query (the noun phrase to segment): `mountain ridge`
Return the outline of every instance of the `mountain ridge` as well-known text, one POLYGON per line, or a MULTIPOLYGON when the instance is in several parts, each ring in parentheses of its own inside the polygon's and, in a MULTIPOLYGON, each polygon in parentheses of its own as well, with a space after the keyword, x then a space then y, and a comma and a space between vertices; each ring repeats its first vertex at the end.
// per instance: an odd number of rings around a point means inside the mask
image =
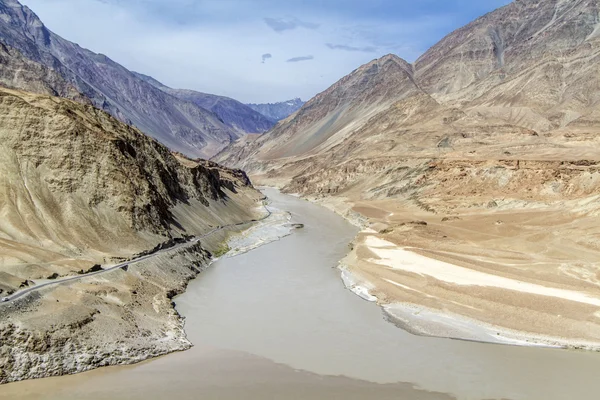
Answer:
POLYGON ((210 111, 217 115, 222 122, 241 135, 252 133, 264 133, 273 127, 274 123, 268 118, 244 104, 234 99, 224 96, 210 94, 188 89, 174 89, 167 86, 155 79, 149 76, 140 73, 134 72, 134 74, 149 83, 161 90, 184 101, 190 102, 210 111))
POLYGON ((22 380, 76 373, 108 365, 130 364, 191 347, 183 329, 183 321, 174 309, 172 297, 184 291, 187 283, 210 265, 212 254, 222 247, 227 234, 210 235, 216 227, 256 221, 261 196, 242 171, 228 169, 204 160, 192 160, 173 153, 163 144, 91 105, 53 96, 0 88, 0 212, 0 296, 5 297, 44 280, 66 279, 79 276, 83 279, 39 289, 0 307, 0 384, 22 380), (102 275, 83 275, 120 264, 124 266, 102 275), (144 260, 138 254, 152 254, 144 260), (136 259, 135 265, 126 261, 136 259))
MULTIPOLYGON (((497 124, 501 121, 518 129, 530 129, 540 134, 570 125, 574 127, 580 118, 584 124, 586 116, 595 114, 593 104, 600 104, 597 94, 600 89, 595 60, 600 58, 598 35, 600 23, 600 6, 597 1, 572 0, 568 1, 551 0, 547 2, 532 1, 517 1, 485 15, 447 35, 411 64, 394 55, 387 55, 363 65, 308 101, 297 113, 293 119, 285 121, 264 137, 254 141, 265 160, 277 158, 277 154, 271 155, 265 149, 279 146, 274 139, 301 121, 306 121, 305 114, 325 97, 334 102, 319 111, 324 114, 330 112, 327 108, 338 107, 341 100, 350 102, 357 108, 360 102, 354 94, 344 92, 352 77, 359 74, 368 80, 368 75, 387 62, 395 62, 410 82, 400 90, 410 90, 411 85, 446 108, 461 110, 464 114, 461 120, 470 124, 497 124), (570 63, 586 73, 586 78, 567 73, 565 67, 570 63), (552 88, 562 84, 567 88, 560 93, 552 88), (331 95, 339 87, 340 93, 331 95), (550 43, 558 43, 554 48, 550 43)), ((387 90, 365 87, 380 97, 393 102, 395 94, 388 94, 387 90)), ((303 152, 309 148, 293 141, 303 142, 304 138, 281 140, 303 152)), ((338 135, 343 129, 334 125, 325 128, 323 135, 338 135)), ((235 144, 215 158, 224 160, 223 154, 235 153, 235 144)), ((361 117, 351 118, 355 124, 361 117)), ((252 150, 244 149, 245 154, 251 154, 252 150)))
MULTIPOLYGON (((242 133, 226 125, 216 114, 197 105, 164 92, 141 79, 133 73, 104 55, 92 52, 64 39, 50 31, 42 22, 35 13, 15 0, 0 0, 0 37, 2 42, 18 51, 26 58, 53 70, 83 95, 91 100, 95 106, 108 112, 122 121, 136 126, 175 150, 194 157, 202 156, 207 157, 218 151, 233 140, 239 138, 242 133)), ((60 88, 54 91, 60 94, 60 88)))

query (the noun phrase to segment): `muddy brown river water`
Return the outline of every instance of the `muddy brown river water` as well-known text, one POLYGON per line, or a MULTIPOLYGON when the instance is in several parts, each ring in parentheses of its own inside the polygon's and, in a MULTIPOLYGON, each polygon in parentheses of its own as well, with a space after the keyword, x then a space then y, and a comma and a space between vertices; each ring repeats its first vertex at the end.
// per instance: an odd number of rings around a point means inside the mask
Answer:
POLYGON ((178 311, 186 317, 186 332, 196 346, 188 352, 174 354, 134 366, 106 368, 78 375, 17 383, 0 387, 0 399, 284 399, 515 399, 600 399, 600 354, 544 348, 513 347, 413 336, 385 321, 382 312, 375 304, 366 302, 344 288, 336 264, 345 255, 357 229, 330 211, 299 199, 266 190, 275 207, 291 211, 294 221, 306 224, 304 228, 285 238, 242 255, 220 260, 189 285, 188 292, 176 299, 178 311))

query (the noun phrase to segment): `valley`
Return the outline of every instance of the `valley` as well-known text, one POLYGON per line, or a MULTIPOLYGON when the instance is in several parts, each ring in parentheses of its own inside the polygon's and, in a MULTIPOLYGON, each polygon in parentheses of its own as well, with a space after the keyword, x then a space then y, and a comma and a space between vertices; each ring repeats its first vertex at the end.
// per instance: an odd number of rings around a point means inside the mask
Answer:
POLYGON ((75 373, 101 366, 136 362, 189 347, 179 316, 173 309, 170 298, 184 289, 188 281, 205 269, 228 235, 263 217, 262 194, 254 189, 243 172, 225 169, 207 161, 197 161, 174 155, 164 146, 91 106, 63 99, 0 88, 0 131, 3 174, 0 207, 4 215, 0 224, 0 293, 10 301, 0 303, 0 324, 2 357, 1 382, 75 373), (165 249, 152 256, 129 262, 136 255, 153 248, 165 249), (41 284, 51 280, 67 282, 59 285, 41 284), (20 290, 26 290, 28 294, 21 297, 20 290))
POLYGON ((274 186, 331 208, 363 228, 344 263, 358 290, 387 310, 390 319, 413 333, 473 340, 550 344, 575 348, 598 349, 600 321, 597 316, 599 239, 597 226, 599 182, 597 69, 598 41, 595 34, 597 2, 518 1, 486 15, 445 37, 412 64, 392 54, 365 64, 318 95, 264 136, 242 138, 214 157, 215 161, 246 170, 254 182, 274 186), (483 335, 471 332, 474 325, 484 330, 483 335), (503 40, 502 55, 498 55, 498 40, 503 40))
POLYGON ((30 7, 16 0, 0 0, 0 399, 93 399, 234 398, 331 399, 597 399, 600 340, 600 9, 600 0, 498 0, 496 9, 476 3, 403 4, 385 1, 368 10, 356 2, 341 10, 327 3, 305 5, 324 14, 303 14, 284 3, 174 2, 55 2, 56 8, 31 0, 61 33, 89 24, 78 38, 115 49, 116 60, 66 39, 50 29, 30 7), (284 10, 299 14, 276 18, 268 15, 284 10))
POLYGON ((385 320, 377 305, 365 301, 344 288, 339 269, 335 267, 348 251, 348 244, 357 234, 357 228, 329 210, 271 189, 262 189, 270 200, 270 208, 291 211, 291 222, 302 222, 305 226, 280 240, 240 255, 224 256, 188 285, 186 292, 174 298, 177 311, 184 317, 187 337, 195 345, 190 350, 136 365, 101 369, 72 376, 31 381, 0 386, 0 398, 33 399, 42 394, 49 399, 75 399, 83 397, 94 399, 162 399, 175 393, 183 399, 195 399, 199 393, 209 399, 263 398, 276 397, 285 399, 304 398, 326 399, 339 397, 357 399, 372 397, 386 399, 480 399, 495 398, 559 400, 571 396, 581 399, 595 399, 599 383, 594 377, 600 361, 597 353, 537 347, 503 346, 418 336, 399 329, 385 320))

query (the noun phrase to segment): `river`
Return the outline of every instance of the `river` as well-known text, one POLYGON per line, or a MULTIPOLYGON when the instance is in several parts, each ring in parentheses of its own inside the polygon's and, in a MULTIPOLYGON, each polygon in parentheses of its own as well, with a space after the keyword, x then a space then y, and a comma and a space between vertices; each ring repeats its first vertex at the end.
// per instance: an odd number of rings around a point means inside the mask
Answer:
POLYGON ((186 333, 196 346, 189 351, 170 355, 134 366, 106 368, 78 375, 17 383, 0 387, 0 399, 162 399, 170 397, 181 399, 363 399, 527 399, 597 399, 600 394, 600 354, 596 353, 543 348, 505 346, 414 336, 385 321, 377 305, 365 301, 344 288, 336 263, 348 252, 348 245, 358 230, 332 212, 308 202, 267 189, 266 193, 277 208, 291 211, 294 222, 304 223, 305 227, 278 241, 241 255, 221 259, 191 283, 186 293, 176 298, 177 308, 186 318, 186 333))

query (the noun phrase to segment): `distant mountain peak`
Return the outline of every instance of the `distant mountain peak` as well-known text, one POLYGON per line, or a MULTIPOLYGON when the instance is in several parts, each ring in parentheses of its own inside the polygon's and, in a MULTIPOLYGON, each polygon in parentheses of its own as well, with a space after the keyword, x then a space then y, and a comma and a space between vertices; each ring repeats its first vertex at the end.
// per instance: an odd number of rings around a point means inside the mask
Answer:
POLYGON ((290 100, 279 102, 274 103, 256 104, 247 104, 249 107, 265 116, 275 123, 286 118, 301 108, 305 103, 301 98, 297 97, 290 100))
POLYGON ((241 134, 252 133, 264 133, 273 127, 274 122, 258 112, 238 101, 228 97, 210 94, 188 89, 174 89, 167 86, 150 76, 135 72, 136 76, 148 83, 168 94, 185 101, 190 102, 213 113, 225 124, 235 131, 241 134))
POLYGON ((403 65, 408 66, 412 65, 399 56, 395 54, 391 53, 388 54, 383 56, 376 60, 380 63, 391 62, 395 62, 400 64, 403 65))

